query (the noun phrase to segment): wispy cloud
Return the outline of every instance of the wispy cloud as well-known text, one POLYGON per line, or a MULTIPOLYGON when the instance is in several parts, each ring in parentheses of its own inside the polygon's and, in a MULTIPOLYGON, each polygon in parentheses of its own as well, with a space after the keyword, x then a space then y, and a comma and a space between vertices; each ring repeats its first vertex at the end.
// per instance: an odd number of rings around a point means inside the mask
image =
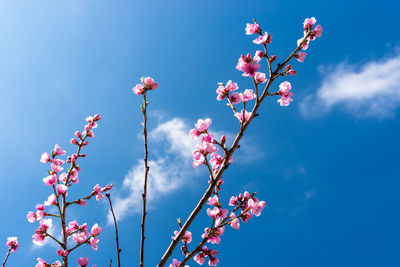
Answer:
MULTIPOLYGON (((154 130, 149 133, 149 139, 151 144, 155 144, 151 147, 151 156, 154 160, 149 161, 150 169, 148 183, 148 193, 147 198, 151 205, 152 201, 175 190, 186 182, 191 177, 197 173, 192 171, 191 162, 191 152, 195 144, 191 139, 188 133, 190 129, 183 119, 177 118, 159 124, 154 130)), ((124 178, 122 190, 115 200, 114 208, 118 219, 122 219, 127 216, 141 211, 141 194, 143 190, 144 171, 143 160, 138 160, 124 178)), ((109 222, 112 218, 109 215, 109 222)))
POLYGON ((299 206, 293 211, 291 213, 292 216, 296 216, 297 215, 307 207, 312 198, 314 198, 316 194, 316 191, 314 190, 308 190, 310 191, 305 191, 302 196, 298 197, 298 202, 302 204, 299 206))
POLYGON ((324 77, 321 84, 316 93, 308 96, 305 99, 300 105, 301 112, 306 117, 316 117, 324 115, 335 107, 343 108, 346 111, 357 117, 370 117, 385 118, 394 116, 396 110, 400 105, 400 53, 395 56, 381 61, 370 61, 361 66, 356 66, 343 62, 335 67, 320 67, 320 71, 324 77))
MULTIPOLYGON (((161 122, 154 130, 149 133, 149 139, 151 146, 151 152, 149 164, 150 168, 148 183, 148 193, 147 198, 150 208, 156 199, 174 192, 183 186, 187 186, 193 183, 193 178, 199 174, 199 171, 193 169, 191 164, 192 158, 192 152, 197 142, 192 140, 189 135, 189 131, 193 126, 181 118, 174 118, 168 121, 161 122)), ((117 218, 120 220, 127 216, 141 211, 141 196, 143 189, 144 172, 143 159, 136 162, 124 178, 122 187, 114 201, 114 208, 117 218)), ((235 159, 236 163, 245 163, 257 157, 263 157, 263 153, 256 149, 257 145, 253 142, 245 140, 242 144, 241 151, 235 159)), ((210 129, 215 138, 219 138, 222 134, 226 135, 229 142, 233 142, 234 136, 232 133, 224 133, 210 129)), ((111 214, 107 220, 112 221, 111 214)))

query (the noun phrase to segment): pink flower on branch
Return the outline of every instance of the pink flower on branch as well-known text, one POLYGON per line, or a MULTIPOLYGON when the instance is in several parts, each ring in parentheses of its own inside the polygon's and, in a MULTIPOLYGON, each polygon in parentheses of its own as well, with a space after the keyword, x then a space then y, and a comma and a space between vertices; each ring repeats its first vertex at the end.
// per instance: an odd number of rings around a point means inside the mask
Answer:
MULTIPOLYGON (((243 115, 243 111, 239 111, 241 112, 237 112, 233 115, 240 121, 238 122, 242 123, 243 115)), ((245 110, 244 115, 244 122, 247 122, 250 117, 252 114, 252 113, 245 110)))
POLYGON ((230 79, 227 84, 226 83, 225 87, 223 83, 219 83, 219 86, 216 91, 218 95, 217 98, 219 101, 223 99, 227 96, 233 91, 237 90, 239 88, 237 84, 238 83, 233 83, 230 79))
POLYGON ((19 246, 18 240, 17 237, 8 237, 7 239, 6 246, 8 246, 12 252, 16 252, 18 250, 19 246))
POLYGON ((256 73, 254 77, 255 80, 257 84, 261 83, 265 83, 266 81, 266 75, 265 73, 257 72, 256 73))
POLYGON ((245 55, 247 56, 243 55, 242 54, 238 61, 238 63, 236 67, 237 70, 245 72, 241 75, 246 76, 254 77, 254 76, 256 72, 260 67, 260 64, 256 64, 256 62, 252 59, 250 54, 245 55))
POLYGON ((155 82, 153 78, 149 77, 146 77, 141 79, 142 80, 142 84, 138 84, 132 89, 133 91, 136 95, 140 95, 144 94, 147 90, 153 90, 157 88, 158 88, 158 84, 155 82))
POLYGON ((281 98, 276 102, 280 103, 281 106, 287 106, 294 100, 290 97, 294 95, 292 94, 294 93, 290 92, 291 88, 291 84, 289 82, 285 81, 279 85, 280 90, 278 91, 281 98))
POLYGON ((78 257, 78 261, 77 259, 79 265, 83 267, 87 266, 89 263, 89 259, 86 257, 80 257, 79 259, 78 257))
POLYGON ((246 102, 252 100, 256 98, 256 94, 254 93, 252 89, 247 89, 242 93, 241 94, 241 98, 243 102, 246 102))
POLYGON ((268 44, 272 42, 272 35, 268 35, 266 31, 264 34, 259 36, 259 37, 254 40, 253 39, 253 43, 258 44, 264 44, 264 45, 268 44))
POLYGON ((260 30, 260 28, 258 24, 257 23, 251 24, 252 23, 247 23, 245 31, 246 31, 246 35, 251 35, 259 32, 260 30))
POLYGON ((308 53, 303 52, 299 52, 299 53, 295 55, 295 58, 300 62, 304 62, 305 58, 307 54, 308 53))

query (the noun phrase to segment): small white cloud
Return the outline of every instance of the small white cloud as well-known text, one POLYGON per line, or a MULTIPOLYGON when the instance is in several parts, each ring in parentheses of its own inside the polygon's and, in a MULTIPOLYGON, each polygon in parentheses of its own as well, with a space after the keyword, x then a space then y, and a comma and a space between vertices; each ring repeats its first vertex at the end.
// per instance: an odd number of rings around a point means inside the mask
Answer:
POLYGON ((396 110, 400 105, 400 53, 396 56, 380 61, 370 61, 359 67, 345 63, 342 63, 335 67, 331 68, 320 68, 320 72, 325 75, 320 86, 315 94, 309 95, 305 99, 300 105, 300 110, 305 117, 317 117, 327 113, 336 106, 341 107, 346 111, 357 117, 371 117, 384 118, 394 116, 396 110))

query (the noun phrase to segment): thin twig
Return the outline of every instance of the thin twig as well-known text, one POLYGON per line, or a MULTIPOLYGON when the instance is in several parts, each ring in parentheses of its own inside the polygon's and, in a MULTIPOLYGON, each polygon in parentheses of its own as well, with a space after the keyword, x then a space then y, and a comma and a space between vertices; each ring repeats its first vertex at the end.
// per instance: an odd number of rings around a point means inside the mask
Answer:
POLYGON ((140 255, 140 267, 144 267, 144 248, 145 234, 145 230, 146 208, 147 184, 148 175, 149 171, 148 160, 148 154, 147 133, 147 107, 148 103, 146 99, 146 90, 143 94, 143 99, 144 103, 141 107, 141 108, 143 115, 144 120, 143 123, 144 147, 145 151, 144 164, 145 168, 144 181, 144 187, 142 196, 143 204, 142 212, 141 234, 140 255))
MULTIPOLYGON (((109 201, 110 206, 110 210, 112 214, 114 222, 115 228, 116 237, 117 255, 118 263, 118 267, 120 267, 120 254, 121 250, 119 246, 118 231, 117 223, 115 214, 114 213, 110 196, 110 193, 107 193, 106 195, 109 201)), ((110 261, 110 265, 111 267, 112 258, 110 261)))
POLYGON ((2 267, 4 267, 7 260, 11 252, 11 246, 8 250, 8 251, 4 260, 2 264, 2 267))

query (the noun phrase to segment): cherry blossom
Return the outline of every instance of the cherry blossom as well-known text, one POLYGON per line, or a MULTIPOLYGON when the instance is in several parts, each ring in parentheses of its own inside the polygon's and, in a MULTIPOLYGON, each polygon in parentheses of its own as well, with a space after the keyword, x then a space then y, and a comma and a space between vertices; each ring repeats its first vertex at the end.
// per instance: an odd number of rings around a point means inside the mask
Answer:
POLYGON ((8 246, 12 252, 16 252, 18 250, 19 246, 18 240, 17 237, 8 237, 7 239, 6 246, 8 246))
POLYGON ((258 24, 257 23, 251 24, 252 23, 247 23, 246 28, 245 30, 247 35, 249 35, 257 33, 260 31, 260 28, 258 24))

